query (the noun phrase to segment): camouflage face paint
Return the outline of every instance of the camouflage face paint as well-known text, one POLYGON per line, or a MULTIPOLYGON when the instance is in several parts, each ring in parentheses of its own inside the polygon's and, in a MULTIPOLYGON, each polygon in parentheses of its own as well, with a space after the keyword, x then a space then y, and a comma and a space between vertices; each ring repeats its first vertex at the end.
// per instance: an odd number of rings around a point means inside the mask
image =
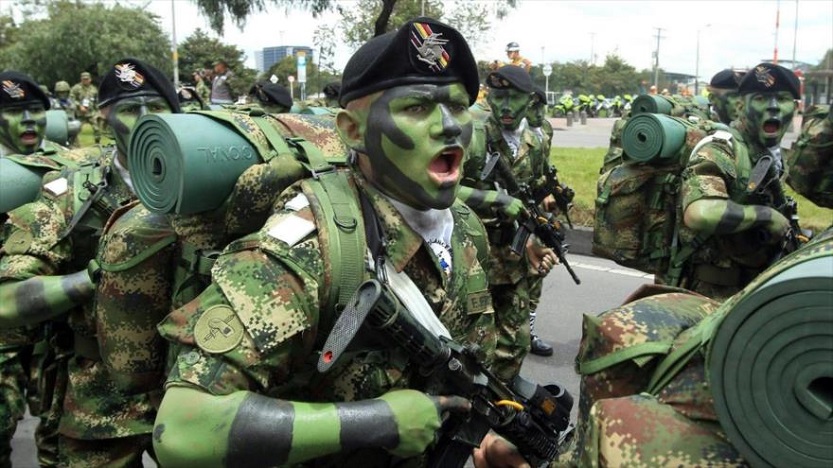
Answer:
POLYGON ((43 140, 46 126, 46 115, 42 102, 27 102, 20 105, 7 107, 0 109, 0 141, 19 154, 30 154, 37 150, 43 140))
POLYGON ((790 93, 786 91, 781 92, 753 93, 742 97, 743 101, 743 116, 747 134, 751 140, 765 147, 770 147, 779 143, 786 132, 793 117, 796 105, 795 101, 790 93))
POLYGON ((738 119, 738 102, 740 99, 738 92, 734 90, 729 90, 713 89, 709 96, 709 100, 713 107, 716 114, 721 122, 728 125, 731 121, 738 119))
POLYGON ((528 123, 531 127, 540 127, 543 123, 544 118, 545 120, 545 114, 546 106, 541 102, 537 99, 534 99, 530 104, 526 116, 528 123))
POLYGON ((360 124, 365 128, 364 142, 371 169, 370 180, 385 193, 417 210, 449 208, 455 199, 461 174, 461 163, 472 136, 472 119, 468 109, 468 97, 462 84, 457 83, 450 85, 412 85, 395 87, 384 91, 371 101, 368 113, 356 112, 357 117, 366 121, 360 124))
POLYGON ((515 89, 509 88, 505 89, 491 89, 487 97, 487 101, 491 109, 493 115, 504 128, 510 130, 516 130, 520 125, 523 118, 527 114, 527 109, 532 99, 531 95, 515 89))
POLYGON ((171 112, 170 106, 163 98, 155 94, 150 95, 147 94, 139 96, 134 96, 121 99, 112 104, 109 108, 106 118, 107 123, 113 131, 117 147, 120 154, 126 155, 129 138, 138 118, 149 113, 167 113, 171 112))

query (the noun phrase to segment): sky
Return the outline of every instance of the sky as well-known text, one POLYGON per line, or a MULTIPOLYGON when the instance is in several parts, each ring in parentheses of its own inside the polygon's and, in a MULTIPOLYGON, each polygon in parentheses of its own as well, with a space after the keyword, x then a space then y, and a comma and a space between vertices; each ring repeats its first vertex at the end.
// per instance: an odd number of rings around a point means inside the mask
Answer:
MULTIPOLYGON (((504 59, 506 44, 511 41, 519 42, 522 53, 536 64, 591 59, 600 66, 607 54, 616 53, 638 70, 652 68, 653 54, 657 47, 657 29, 661 27, 659 45, 659 66, 668 72, 694 74, 699 71, 700 79, 706 81, 723 68, 748 68, 773 57, 777 42, 778 60, 794 60, 816 64, 833 45, 833 0, 715 0, 685 1, 681 0, 627 1, 519 0, 519 6, 501 21, 496 21, 484 40, 472 47, 477 60, 504 59), (776 32, 776 16, 780 25, 776 32)), ((251 16, 242 30, 227 20, 225 35, 219 39, 243 49, 247 56, 247 65, 254 68, 255 51, 266 47, 284 45, 306 45, 314 48, 313 34, 318 25, 336 25, 339 17, 332 12, 318 19, 305 12, 287 12, 271 6, 266 12, 251 16)), ((175 10, 177 40, 181 42, 198 27, 210 32, 207 20, 200 16, 191 0, 152 0, 146 9, 160 16, 163 29, 172 34, 172 6, 175 10)), ((342 44, 336 51, 335 68, 342 68, 353 51, 342 44)), ((341 4, 349 8, 356 1, 342 0, 341 4)))

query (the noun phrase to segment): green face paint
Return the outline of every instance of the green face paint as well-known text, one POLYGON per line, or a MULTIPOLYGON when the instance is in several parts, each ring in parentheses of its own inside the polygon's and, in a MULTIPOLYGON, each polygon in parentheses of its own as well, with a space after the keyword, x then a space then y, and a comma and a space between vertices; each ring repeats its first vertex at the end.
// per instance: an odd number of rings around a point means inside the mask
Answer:
POLYGON ((443 209, 449 207, 455 199, 461 175, 461 165, 472 134, 472 119, 468 109, 468 96, 462 83, 442 86, 425 84, 401 86, 386 90, 372 101, 366 114, 360 110, 355 113, 365 131, 363 151, 368 155, 372 174, 371 181, 386 194, 416 209, 443 209))
POLYGON ((493 116, 505 129, 512 130, 516 130, 520 125, 522 120, 526 115, 528 107, 532 99, 532 95, 512 88, 504 89, 491 89, 487 97, 488 102, 493 116))
POLYGON ((537 99, 530 103, 526 117, 529 125, 532 127, 540 127, 543 123, 545 116, 546 107, 543 102, 542 102, 537 99))
POLYGON ((738 104, 740 97, 736 90, 713 90, 710 95, 709 99, 719 119, 723 123, 728 124, 738 118, 738 104))
POLYGON ((795 101, 790 93, 786 91, 778 92, 754 93, 743 96, 743 117, 747 134, 750 139, 766 147, 770 147, 778 144, 786 132, 793 117, 796 105, 795 101))
POLYGON ((42 103, 32 101, 0 109, 0 142, 20 154, 29 154, 35 152, 41 144, 44 137, 46 122, 46 114, 42 103))
POLYGON ((111 105, 106 120, 108 125, 112 128, 116 142, 116 146, 121 154, 127 155, 127 147, 130 135, 139 117, 149 113, 167 113, 171 112, 170 106, 163 98, 155 94, 151 95, 145 94, 146 95, 127 97, 119 100, 111 105))

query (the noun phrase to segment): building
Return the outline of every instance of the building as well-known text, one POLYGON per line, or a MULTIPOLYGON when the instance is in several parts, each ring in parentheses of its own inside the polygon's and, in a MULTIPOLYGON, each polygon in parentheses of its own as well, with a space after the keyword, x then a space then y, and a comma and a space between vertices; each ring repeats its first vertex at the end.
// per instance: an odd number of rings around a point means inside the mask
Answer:
POLYGON ((278 46, 276 47, 267 47, 262 50, 255 51, 255 58, 256 68, 261 72, 265 72, 273 65, 279 62, 288 56, 294 56, 301 52, 305 52, 308 62, 313 61, 313 52, 312 48, 305 46, 278 46))

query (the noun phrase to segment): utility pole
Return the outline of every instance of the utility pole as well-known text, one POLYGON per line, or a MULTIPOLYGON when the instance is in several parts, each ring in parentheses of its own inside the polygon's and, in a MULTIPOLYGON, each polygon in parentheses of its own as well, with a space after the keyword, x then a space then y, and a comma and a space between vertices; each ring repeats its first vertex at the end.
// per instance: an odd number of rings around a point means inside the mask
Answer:
POLYGON ((594 59, 594 40, 596 33, 594 32, 590 32, 589 34, 591 38, 590 60, 590 65, 594 65, 595 60, 594 59))
POLYGON ((654 53, 654 76, 653 85, 658 88, 659 61, 660 41, 664 36, 661 35, 661 31, 665 28, 655 28, 657 32, 656 34, 657 44, 656 49, 654 53))
POLYGON ((775 43, 774 48, 773 63, 777 65, 778 63, 778 37, 780 22, 780 0, 777 3, 776 19, 775 30, 775 43))
POLYGON ((798 11, 799 1, 797 0, 795 2, 795 9, 794 32, 794 38, 792 58, 793 67, 796 67, 796 50, 797 38, 798 16, 798 11))
POLYGON ((175 5, 175 1, 171 0, 172 22, 172 50, 173 72, 173 83, 176 89, 179 85, 179 79, 178 56, 178 49, 176 33, 176 24, 175 5))

